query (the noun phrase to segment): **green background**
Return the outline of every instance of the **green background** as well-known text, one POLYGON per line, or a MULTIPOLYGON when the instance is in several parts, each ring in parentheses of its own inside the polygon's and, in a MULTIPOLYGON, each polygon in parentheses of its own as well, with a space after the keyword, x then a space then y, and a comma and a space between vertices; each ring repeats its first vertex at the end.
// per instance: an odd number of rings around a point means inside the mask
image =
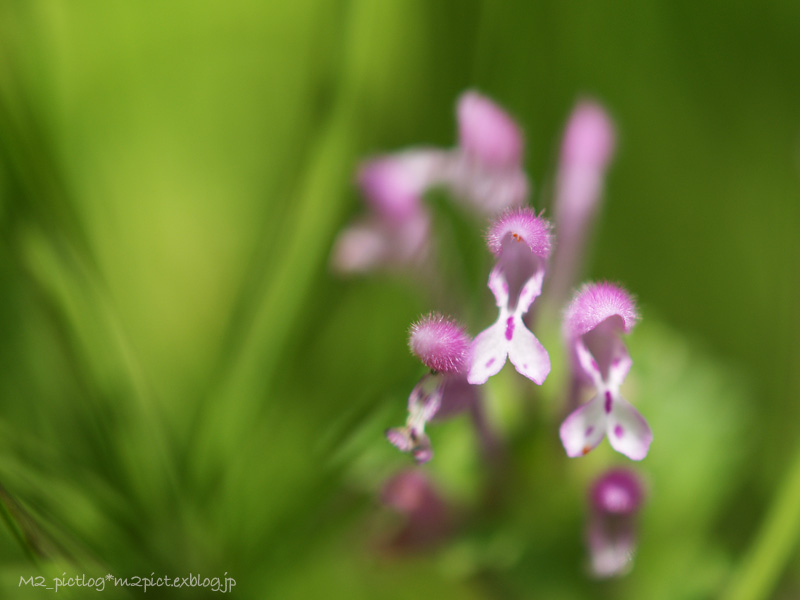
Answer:
MULTIPOLYGON (((53 593, 19 588, 19 576, 77 574, 234 576, 241 598, 616 598, 795 597, 800 594, 798 453, 800 301, 800 6, 794 2, 505 2, 394 0, 260 2, 0 0, 0 479, 5 526, 0 532, 3 597, 53 593), (476 454, 467 424, 457 419, 432 431, 437 457, 427 471, 459 515, 457 531, 433 550, 396 557, 376 550, 397 519, 377 502, 382 482, 410 462, 387 446, 381 432, 403 419, 406 396, 423 370, 406 349, 407 326, 431 308, 456 313, 474 335, 492 321, 478 226, 437 207, 437 220, 450 225, 438 243, 445 259, 462 253, 455 240, 472 240, 472 269, 461 283, 445 280, 436 298, 409 277, 385 274, 346 280, 333 275, 327 261, 336 232, 363 210, 353 179, 359 159, 421 143, 449 147, 455 140, 454 103, 470 87, 490 95, 517 117, 527 136, 526 168, 534 184, 533 206, 548 208, 561 131, 576 100, 588 94, 610 109, 620 137, 586 271, 590 277, 618 280, 637 295, 644 318, 629 340, 634 362, 632 398, 656 432, 651 454, 640 466, 650 489, 633 573, 619 580, 598 583, 584 575, 584 486, 607 464, 626 464, 605 447, 582 460, 567 461, 558 444, 560 349, 555 318, 542 324, 542 337, 554 358, 554 374, 539 394, 506 371, 488 387, 498 428, 509 438, 509 475, 492 506, 482 500, 493 483, 476 454)), ((202 596, 200 591, 154 590, 155 597, 202 596)), ((81 599, 94 592, 58 591, 81 599)))

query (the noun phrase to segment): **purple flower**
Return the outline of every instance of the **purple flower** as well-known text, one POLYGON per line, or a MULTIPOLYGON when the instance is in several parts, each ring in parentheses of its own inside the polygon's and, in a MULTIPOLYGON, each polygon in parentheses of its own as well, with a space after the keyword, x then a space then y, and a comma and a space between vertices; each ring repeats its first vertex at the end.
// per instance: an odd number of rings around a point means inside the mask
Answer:
POLYGON ((374 215, 348 227, 339 234, 334 246, 332 256, 332 265, 338 272, 351 274, 368 272, 379 268, 400 268, 413 264, 422 264, 430 253, 430 218, 426 211, 420 210, 407 218, 395 222, 374 215))
POLYGON ((443 180, 456 197, 463 199, 475 210, 486 215, 493 215, 505 209, 521 205, 528 196, 529 189, 528 180, 522 168, 524 141, 521 130, 511 117, 496 104, 486 97, 474 91, 467 91, 460 97, 457 106, 457 114, 459 130, 459 146, 451 154, 443 180))
POLYGON ((585 284, 567 308, 564 321, 564 334, 572 356, 574 375, 580 381, 594 386, 596 394, 591 400, 571 413, 561 425, 560 436, 568 457, 574 457, 587 454, 606 436, 614 449, 634 460, 641 460, 646 456, 652 439, 652 432, 644 418, 620 394, 620 388, 632 365, 632 361, 621 338, 621 333, 629 333, 639 317, 632 298, 625 290, 608 283, 585 284))
POLYGON ((609 577, 623 574, 629 570, 636 544, 636 525, 635 518, 643 502, 644 494, 642 483, 634 472, 624 469, 614 469, 607 472, 595 481, 589 493, 590 515, 587 530, 587 543, 590 554, 592 572, 598 577, 609 577))
POLYGON ((435 416, 444 417, 464 410, 476 401, 475 392, 466 382, 465 375, 469 367, 471 339, 461 326, 437 313, 431 313, 411 326, 409 340, 409 348, 432 372, 424 375, 411 392, 408 402, 408 415, 405 426, 387 430, 386 435, 388 440, 401 451, 411 453, 418 464, 431 460, 433 454, 429 438, 425 433, 425 427, 435 416))
POLYGON ((387 544, 392 550, 407 551, 417 550, 433 545, 446 537, 452 527, 452 508, 441 496, 423 472, 417 469, 409 469, 397 473, 386 482, 381 493, 381 502, 404 518, 403 526, 388 540, 387 544))
POLYGON ((457 198, 465 201, 471 211, 483 215, 493 215, 509 207, 520 205, 528 195, 528 180, 522 169, 523 139, 518 126, 505 112, 488 99, 474 92, 466 92, 458 101, 459 146, 453 149, 419 148, 376 157, 365 162, 359 169, 357 180, 369 208, 368 217, 342 231, 336 241, 331 258, 334 269, 344 273, 361 273, 384 267, 398 267, 421 264, 430 256, 430 217, 423 201, 426 192, 435 187, 445 187, 457 198))
POLYGON ((425 192, 437 179, 446 158, 444 152, 431 149, 416 149, 374 158, 361 165, 357 178, 359 186, 363 193, 369 206, 381 217, 387 221, 396 223, 412 217, 422 209, 422 198, 425 192))
POLYGON ((539 384, 543 383, 550 370, 549 356, 537 339, 525 326, 523 318, 530 308, 534 300, 541 292, 547 261, 551 250, 550 227, 547 221, 536 216, 530 208, 521 208, 507 212, 493 223, 488 234, 488 245, 498 260, 490 274, 488 285, 494 296, 499 310, 499 316, 494 324, 477 336, 473 343, 472 364, 467 377, 470 384, 481 384, 500 371, 508 357, 519 373, 539 384))
POLYGON ((423 194, 438 178, 447 159, 446 154, 437 150, 421 149, 371 159, 360 167, 358 181, 370 209, 369 217, 341 231, 333 249, 332 264, 338 271, 346 273, 362 273, 381 267, 396 267, 420 263, 429 255, 430 217, 422 202, 423 194))
POLYGON ((555 253, 552 271, 553 277, 547 293, 561 299, 573 285, 584 252, 586 236, 600 203, 605 172, 614 152, 615 142, 614 125, 601 105, 585 100, 577 104, 571 115, 564 134, 558 171, 554 207, 554 221, 559 238, 559 243, 555 253))

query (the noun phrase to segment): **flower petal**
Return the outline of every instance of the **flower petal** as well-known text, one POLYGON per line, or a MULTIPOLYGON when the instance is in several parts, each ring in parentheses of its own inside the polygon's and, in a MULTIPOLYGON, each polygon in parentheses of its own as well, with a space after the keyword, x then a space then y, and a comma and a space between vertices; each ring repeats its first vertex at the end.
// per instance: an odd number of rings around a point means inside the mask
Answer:
POLYGON ((627 519, 616 522, 616 528, 596 516, 589 526, 587 539, 589 547, 591 562, 591 571, 597 578, 607 578, 622 575, 630 570, 636 543, 633 523, 627 519))
POLYGON ((625 333, 629 333, 638 320, 639 316, 632 296, 621 287, 607 282, 584 284, 582 288, 578 291, 566 309, 563 324, 563 331, 566 338, 570 339, 585 335, 604 321, 612 317, 616 317, 620 320, 621 330, 625 333))
POLYGON ((412 452, 412 456, 417 464, 423 464, 433 459, 433 451, 428 435, 422 434, 419 438, 415 447, 412 452))
POLYGON ((402 452, 409 452, 413 447, 413 442, 410 435, 410 430, 406 427, 399 428, 394 428, 386 430, 385 434, 388 441, 402 452))
POLYGON ((504 210, 522 205, 529 194, 529 185, 527 177, 520 167, 498 169, 482 163, 469 153, 454 151, 447 166, 442 172, 442 183, 457 200, 461 200, 467 209, 480 215, 495 216, 504 210))
POLYGON ((408 425, 412 425, 423 430, 425 424, 434 416, 440 407, 442 394, 442 377, 439 375, 427 374, 422 377, 409 395, 408 406, 409 417, 408 418, 408 425))
POLYGON ((589 376, 597 389, 603 386, 602 376, 600 370, 599 365, 581 339, 577 338, 574 347, 575 352, 578 362, 585 374, 589 376))
POLYGON ((585 455, 600 443, 606 433, 606 418, 604 410, 602 397, 598 395, 588 402, 574 411, 565 419, 560 428, 560 437, 565 450, 569 457, 574 457, 585 455))
POLYGON ((626 378, 632 366, 632 360, 625 347, 621 342, 617 350, 617 354, 612 361, 609 370, 609 387, 618 389, 626 378))
POLYGON ((466 152, 474 156, 486 165, 498 168, 520 166, 524 144, 522 133, 514 120, 501 108, 488 98, 473 91, 468 91, 459 98, 457 109, 459 132, 459 146, 466 152))
POLYGON ((607 421, 607 433, 611 447, 633 460, 642 460, 647 455, 653 436, 651 429, 642 415, 628 402, 619 396, 614 398, 612 408, 607 421))
POLYGON ((495 298, 497 306, 502 309, 507 307, 509 299, 509 285, 502 268, 495 266, 490 273, 488 284, 488 286, 495 298))
POLYGON ((359 168, 358 181, 367 201, 381 217, 391 223, 398 223, 409 218, 419 211, 422 200, 422 195, 428 187, 434 183, 448 155, 444 151, 422 148, 372 158, 364 162, 359 168))
POLYGON ((445 420, 466 410, 470 409, 479 403, 478 387, 468 383, 465 376, 460 374, 447 376, 444 380, 440 406, 434 417, 435 421, 445 420))
POLYGON ((472 340, 467 334, 462 326, 438 313, 431 313, 416 322, 411 326, 409 337, 409 348, 427 367, 436 372, 452 374, 465 372, 468 366, 469 358, 469 351, 472 340))
POLYGON ((508 340, 506 339, 507 319, 512 319, 505 312, 501 310, 500 317, 496 323, 478 335, 475 339, 472 346, 472 363, 467 378, 469 384, 483 384, 492 376, 498 373, 505 363, 508 350, 508 340))
POLYGON ((366 221, 346 228, 339 234, 333 248, 331 262, 334 269, 340 273, 362 273, 372 270, 386 259, 388 244, 378 225, 372 221, 366 221))
POLYGON ((429 437, 423 432, 415 431, 413 427, 406 427, 387 429, 386 434, 388 441, 402 452, 411 452, 414 459, 418 464, 422 464, 431 460, 433 456, 432 448, 429 437))
POLYGON ((539 385, 543 383, 550 371, 551 366, 548 353, 535 336, 527 329, 520 316, 515 316, 506 331, 511 330, 511 339, 508 345, 508 353, 509 359, 519 373, 530 379, 539 385))
POLYGON ((517 313, 522 314, 527 313, 535 299, 541 294, 542 286, 544 275, 544 269, 538 269, 533 275, 522 287, 517 304, 517 313))

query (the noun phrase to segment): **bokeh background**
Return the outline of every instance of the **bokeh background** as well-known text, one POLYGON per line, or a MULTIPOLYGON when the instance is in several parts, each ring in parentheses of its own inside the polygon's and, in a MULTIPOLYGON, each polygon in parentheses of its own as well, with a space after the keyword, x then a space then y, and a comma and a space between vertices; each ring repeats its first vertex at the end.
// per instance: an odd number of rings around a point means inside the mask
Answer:
MULTIPOLYGON (((800 595, 798 438, 800 417, 800 269, 800 5, 794 2, 526 2, 379 0, 263 2, 0 0, 0 477, 2 508, 0 585, 6 598, 53 593, 18 586, 21 575, 232 575, 238 596, 250 598, 795 598, 800 595), (467 422, 444 423, 432 433, 438 457, 425 471, 453 508, 454 531, 432 548, 387 552, 385 542, 403 521, 378 501, 383 483, 410 462, 384 442, 383 430, 402 421, 407 394, 423 370, 406 349, 406 328, 419 314, 438 307, 416 279, 391 273, 345 280, 331 273, 328 256, 337 231, 364 209, 352 178, 362 157, 418 144, 450 146, 455 140, 454 103, 470 87, 491 96, 515 115, 526 133, 535 208, 548 208, 562 128, 577 99, 588 95, 602 102, 615 118, 620 140, 586 267, 588 276, 620 281, 637 295, 645 318, 631 337, 633 399, 656 432, 651 454, 638 468, 649 485, 634 569, 623 578, 601 583, 586 576, 585 486, 607 464, 627 464, 604 447, 584 459, 569 462, 558 445, 559 369, 539 393, 505 372, 489 388, 496 426, 510 441, 506 479, 498 487, 478 456, 467 422)), ((491 321, 491 301, 482 285, 451 288, 484 304, 461 315, 474 335, 491 321)), ((557 323, 542 323, 542 336, 558 361, 557 323)), ((157 597, 215 597, 210 591, 148 590, 157 597)), ((483 280, 489 264, 479 257, 471 282, 483 280)), ((107 597, 137 597, 141 591, 105 589, 107 597)), ((97 593, 75 588, 58 593, 79 599, 97 593)))

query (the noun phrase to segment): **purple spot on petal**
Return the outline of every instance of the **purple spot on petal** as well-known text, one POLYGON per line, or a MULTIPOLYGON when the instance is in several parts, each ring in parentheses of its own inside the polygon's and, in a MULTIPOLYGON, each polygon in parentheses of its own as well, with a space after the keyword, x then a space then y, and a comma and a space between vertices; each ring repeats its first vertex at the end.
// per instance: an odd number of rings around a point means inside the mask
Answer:
POLYGON ((589 426, 586 430, 585 433, 585 437, 589 437, 593 432, 594 431, 594 427, 593 426, 589 426))
POLYGON ((486 363, 486 368, 489 368, 495 362, 496 358, 495 357, 491 357, 486 363))
POLYGON ((612 397, 610 392, 606 390, 605 395, 605 402, 604 406, 606 414, 611 412, 612 402, 612 397))
POLYGON ((619 366, 621 359, 618 357, 612 361, 612 366, 615 367, 619 366))
POLYGON ((592 368, 596 371, 600 371, 599 366, 598 364, 593 358, 591 362, 592 368))
POLYGON ((616 425, 614 429, 614 435, 618 438, 622 438, 624 434, 624 430, 620 425, 616 425))
POLYGON ((513 317, 508 317, 507 321, 507 325, 505 333, 505 336, 508 341, 512 340, 514 329, 514 322, 513 317))
POLYGON ((527 364, 523 364, 522 367, 523 371, 524 370, 528 369, 528 365, 527 364))

